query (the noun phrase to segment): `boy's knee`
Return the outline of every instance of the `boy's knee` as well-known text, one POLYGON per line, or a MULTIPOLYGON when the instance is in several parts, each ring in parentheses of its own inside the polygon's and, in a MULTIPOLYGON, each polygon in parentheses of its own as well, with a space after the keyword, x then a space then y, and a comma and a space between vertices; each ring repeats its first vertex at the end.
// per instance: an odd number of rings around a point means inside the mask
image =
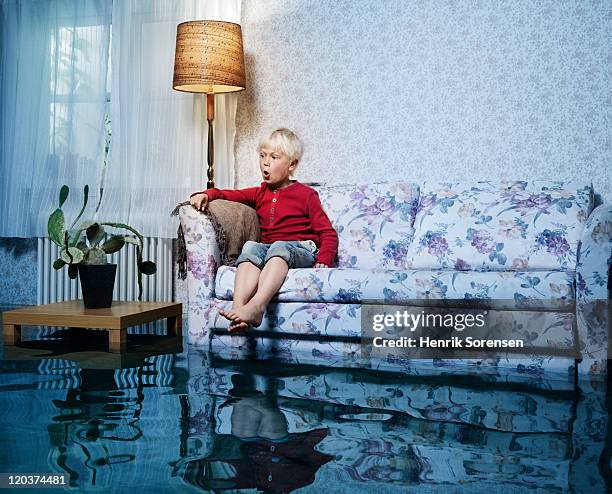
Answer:
POLYGON ((290 254, 286 255, 283 253, 278 253, 271 255, 267 256, 265 262, 266 264, 273 259, 278 259, 280 260, 289 266, 290 264, 291 259, 290 258, 290 254))

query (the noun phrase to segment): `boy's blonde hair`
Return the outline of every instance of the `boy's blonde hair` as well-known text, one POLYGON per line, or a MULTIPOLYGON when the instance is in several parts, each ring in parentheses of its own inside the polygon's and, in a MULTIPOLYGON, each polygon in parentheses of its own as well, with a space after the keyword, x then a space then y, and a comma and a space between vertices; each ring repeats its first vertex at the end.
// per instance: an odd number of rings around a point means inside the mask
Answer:
POLYGON ((291 162, 299 162, 303 153, 303 143, 294 132, 286 128, 279 128, 270 133, 270 135, 262 138, 257 147, 257 152, 260 152, 262 148, 269 148, 280 152, 286 156, 291 162))

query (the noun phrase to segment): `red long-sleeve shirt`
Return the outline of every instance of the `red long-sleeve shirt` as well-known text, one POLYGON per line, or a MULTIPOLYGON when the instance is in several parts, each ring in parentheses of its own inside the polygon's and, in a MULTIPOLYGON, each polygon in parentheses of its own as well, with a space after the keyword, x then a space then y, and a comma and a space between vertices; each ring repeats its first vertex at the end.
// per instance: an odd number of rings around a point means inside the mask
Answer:
POLYGON ((336 257, 338 248, 338 236, 329 219, 323 210, 317 191, 301 183, 294 181, 291 185, 278 189, 270 189, 264 181, 260 186, 237 190, 212 188, 204 191, 210 200, 223 199, 242 203, 255 208, 258 217, 262 235, 261 242, 268 244, 276 241, 313 240, 319 249, 316 259, 316 263, 322 263, 331 267, 336 257))

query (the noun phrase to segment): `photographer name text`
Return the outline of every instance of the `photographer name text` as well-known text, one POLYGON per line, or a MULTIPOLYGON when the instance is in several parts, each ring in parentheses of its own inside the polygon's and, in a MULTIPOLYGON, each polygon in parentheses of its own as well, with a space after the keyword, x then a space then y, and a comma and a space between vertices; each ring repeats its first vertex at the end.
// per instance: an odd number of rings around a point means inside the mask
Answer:
POLYGON ((378 336, 374 338, 372 342, 375 347, 380 348, 386 347, 391 348, 524 348, 524 341, 520 339, 480 339, 471 337, 461 338, 456 336, 446 339, 439 339, 423 336, 416 338, 410 337, 386 338, 378 336))

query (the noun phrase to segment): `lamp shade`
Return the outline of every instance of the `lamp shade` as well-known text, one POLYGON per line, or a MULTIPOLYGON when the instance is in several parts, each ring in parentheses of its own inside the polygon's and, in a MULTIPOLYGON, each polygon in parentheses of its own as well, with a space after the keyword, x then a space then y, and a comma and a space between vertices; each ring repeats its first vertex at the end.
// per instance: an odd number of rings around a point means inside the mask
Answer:
POLYGON ((184 22, 178 25, 176 43, 173 85, 174 90, 187 92, 208 94, 234 92, 243 90, 246 86, 241 26, 232 22, 206 20, 184 22))

